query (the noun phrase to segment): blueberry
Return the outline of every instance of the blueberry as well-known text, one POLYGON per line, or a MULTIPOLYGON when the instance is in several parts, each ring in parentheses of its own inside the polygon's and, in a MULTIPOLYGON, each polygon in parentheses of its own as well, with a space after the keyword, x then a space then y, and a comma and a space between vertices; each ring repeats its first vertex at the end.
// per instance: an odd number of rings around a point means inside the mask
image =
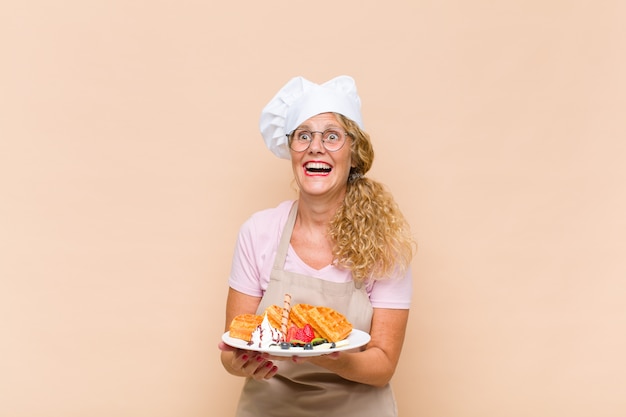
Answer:
POLYGON ((313 345, 310 343, 306 343, 304 346, 304 350, 313 350, 313 345))
POLYGON ((288 342, 281 342, 280 344, 280 348, 283 349, 289 349, 291 346, 292 345, 288 342))

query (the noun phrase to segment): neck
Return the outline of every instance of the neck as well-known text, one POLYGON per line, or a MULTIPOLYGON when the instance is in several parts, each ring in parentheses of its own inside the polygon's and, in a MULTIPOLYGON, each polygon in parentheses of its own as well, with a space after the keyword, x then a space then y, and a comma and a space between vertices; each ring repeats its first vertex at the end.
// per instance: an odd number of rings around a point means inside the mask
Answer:
POLYGON ((333 217, 343 201, 343 195, 332 198, 322 198, 314 196, 308 196, 300 194, 298 202, 298 221, 301 225, 305 225, 309 227, 320 226, 327 227, 333 217))

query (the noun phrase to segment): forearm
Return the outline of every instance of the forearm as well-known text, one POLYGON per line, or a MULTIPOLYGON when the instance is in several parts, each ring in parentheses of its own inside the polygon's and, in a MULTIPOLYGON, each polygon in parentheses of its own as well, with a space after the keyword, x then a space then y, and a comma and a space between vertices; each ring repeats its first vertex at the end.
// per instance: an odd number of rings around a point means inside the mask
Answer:
POLYGON ((224 368, 229 374, 236 376, 245 376, 241 368, 237 369, 234 368, 233 365, 234 352, 230 351, 221 351, 221 361, 224 368))
POLYGON ((374 386, 384 386, 390 381, 395 371, 396 362, 387 357, 384 351, 377 347, 373 347, 360 352, 339 352, 336 358, 324 356, 311 358, 310 362, 329 370, 346 379, 352 381, 374 386))
POLYGON ((375 386, 384 386, 390 381, 395 371, 401 352, 404 339, 409 310, 379 309, 374 309, 374 313, 370 333, 371 339, 364 351, 358 352, 343 352, 311 359, 311 362, 327 369, 349 380, 375 386))

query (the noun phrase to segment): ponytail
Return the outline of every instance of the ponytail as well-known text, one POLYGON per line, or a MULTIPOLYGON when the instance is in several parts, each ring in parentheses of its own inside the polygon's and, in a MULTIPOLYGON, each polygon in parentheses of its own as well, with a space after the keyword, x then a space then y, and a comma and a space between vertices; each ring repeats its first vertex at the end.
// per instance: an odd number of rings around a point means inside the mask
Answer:
POLYGON ((337 118, 344 124, 348 133, 352 138, 352 152, 353 166, 349 176, 346 194, 343 202, 331 222, 329 232, 334 244, 333 253, 338 266, 351 270, 354 280, 358 282, 388 278, 403 272, 408 268, 414 252, 414 245, 409 226, 390 192, 380 183, 364 176, 371 167, 374 154, 368 134, 360 129, 354 122, 338 114, 337 118))

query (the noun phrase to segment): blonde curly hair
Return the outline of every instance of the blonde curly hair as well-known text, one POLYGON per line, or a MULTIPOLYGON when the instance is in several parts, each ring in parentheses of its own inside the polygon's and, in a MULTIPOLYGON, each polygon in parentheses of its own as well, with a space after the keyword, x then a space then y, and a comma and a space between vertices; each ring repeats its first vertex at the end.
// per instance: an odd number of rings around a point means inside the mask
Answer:
POLYGON ((329 226, 329 234, 334 243, 333 253, 336 265, 351 270, 354 280, 358 282, 384 279, 407 270, 414 254, 415 243, 410 232, 410 228, 393 197, 382 184, 364 176, 371 168, 374 157, 374 151, 368 134, 358 127, 356 123, 342 115, 335 113, 337 120, 341 123, 352 140, 351 150, 353 167, 350 172, 346 193, 343 203, 337 211, 329 226))

